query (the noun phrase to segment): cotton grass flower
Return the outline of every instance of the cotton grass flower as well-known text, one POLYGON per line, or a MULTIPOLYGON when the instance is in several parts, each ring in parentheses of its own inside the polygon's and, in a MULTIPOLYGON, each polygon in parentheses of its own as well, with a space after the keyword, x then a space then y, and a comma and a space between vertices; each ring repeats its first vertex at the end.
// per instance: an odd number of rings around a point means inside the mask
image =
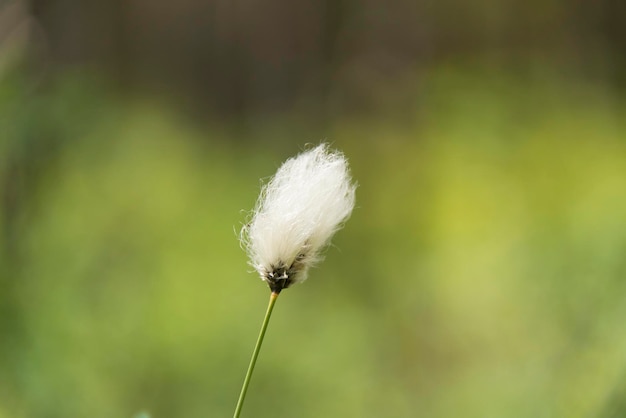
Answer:
POLYGON ((307 269, 321 259, 320 253, 329 242, 332 236, 342 225, 350 215, 354 206, 355 186, 352 182, 345 157, 340 152, 331 152, 325 143, 286 161, 279 169, 273 178, 263 187, 251 220, 242 230, 242 241, 249 255, 252 265, 269 285, 271 290, 278 292, 292 284, 304 281, 307 277, 307 269))
POLYGON ((354 206, 355 186, 351 179, 346 158, 342 153, 330 150, 326 144, 322 144, 285 162, 270 181, 264 185, 249 222, 241 231, 241 241, 249 256, 251 264, 271 289, 270 300, 244 381, 234 414, 235 418, 239 417, 250 381, 276 299, 282 290, 306 279, 309 268, 322 259, 321 252, 330 242, 333 235, 349 217, 354 206))

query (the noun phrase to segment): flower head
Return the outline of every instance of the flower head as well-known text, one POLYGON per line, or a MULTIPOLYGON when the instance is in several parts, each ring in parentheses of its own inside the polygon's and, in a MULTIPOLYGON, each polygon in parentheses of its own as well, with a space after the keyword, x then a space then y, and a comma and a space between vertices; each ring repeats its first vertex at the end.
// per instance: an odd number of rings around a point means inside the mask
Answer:
POLYGON ((249 255, 251 264, 268 284, 271 290, 276 293, 292 284, 305 281, 309 267, 321 260, 320 252, 328 245, 332 236, 349 217, 354 206, 355 190, 356 186, 352 182, 346 158, 339 152, 329 150, 327 144, 322 144, 286 161, 270 181, 263 186, 250 221, 241 231, 241 240, 249 255))

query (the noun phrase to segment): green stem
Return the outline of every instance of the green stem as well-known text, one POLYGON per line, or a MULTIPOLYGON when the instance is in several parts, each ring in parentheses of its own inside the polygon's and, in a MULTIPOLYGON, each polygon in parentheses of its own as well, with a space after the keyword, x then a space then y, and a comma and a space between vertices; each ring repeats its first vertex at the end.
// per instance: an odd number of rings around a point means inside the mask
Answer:
POLYGON ((275 303, 279 293, 275 292, 271 292, 270 298, 268 306, 256 344, 248 368, 234 414, 234 418, 239 418, 243 404, 246 394, 257 359, 272 312, 275 303))

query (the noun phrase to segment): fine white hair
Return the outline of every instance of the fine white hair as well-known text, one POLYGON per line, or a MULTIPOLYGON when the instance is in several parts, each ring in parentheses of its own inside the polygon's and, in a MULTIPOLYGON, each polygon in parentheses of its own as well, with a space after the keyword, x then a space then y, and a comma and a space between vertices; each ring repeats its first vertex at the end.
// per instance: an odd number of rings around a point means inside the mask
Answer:
POLYGON ((321 260, 320 252, 328 245, 332 236, 350 216, 354 205, 356 185, 352 182, 347 161, 341 152, 328 150, 328 144, 322 144, 286 161, 263 187, 250 220, 241 230, 241 241, 249 256, 251 264, 275 293, 292 284, 305 281, 309 267, 321 260))

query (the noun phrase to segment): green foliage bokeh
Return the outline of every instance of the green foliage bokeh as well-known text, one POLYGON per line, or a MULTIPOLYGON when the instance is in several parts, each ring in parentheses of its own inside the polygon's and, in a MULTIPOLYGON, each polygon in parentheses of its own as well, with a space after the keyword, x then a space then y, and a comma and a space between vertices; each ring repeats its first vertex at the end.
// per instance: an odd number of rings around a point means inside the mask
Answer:
MULTIPOLYGON (((622 104, 607 100, 600 89, 547 82, 531 88, 508 78, 464 77, 443 71, 429 82, 426 101, 415 108, 415 123, 396 127, 393 118, 337 118, 324 135, 348 156, 358 186, 356 210, 308 281, 280 294, 242 416, 267 417, 611 417, 626 413, 626 334, 622 323, 626 313, 626 112, 622 104)), ((268 289, 250 270, 236 234, 259 192, 259 179, 269 177, 283 160, 298 152, 311 138, 234 137, 222 126, 193 127, 159 105, 105 99, 91 82, 62 84, 47 96, 23 97, 8 82, 0 88, 3 130, 0 136, 4 239, 1 258, 0 417, 132 417, 144 410, 154 418, 231 416, 267 301, 268 289)))

